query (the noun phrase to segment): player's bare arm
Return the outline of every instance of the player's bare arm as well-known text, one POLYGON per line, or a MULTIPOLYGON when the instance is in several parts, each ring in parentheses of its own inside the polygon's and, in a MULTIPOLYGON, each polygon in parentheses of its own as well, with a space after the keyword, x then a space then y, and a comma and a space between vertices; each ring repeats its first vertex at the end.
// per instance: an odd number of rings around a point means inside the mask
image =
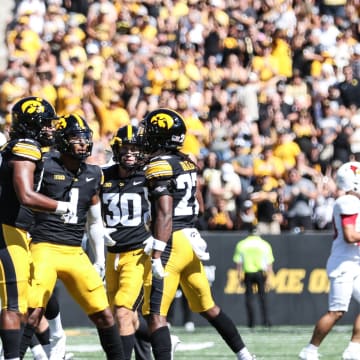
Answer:
POLYGON ((34 190, 34 174, 36 165, 33 161, 21 160, 12 160, 11 163, 13 167, 13 180, 14 188, 20 203, 25 206, 26 206, 35 210, 44 211, 54 211, 57 209, 58 201, 54 200, 43 195, 39 193, 34 190))

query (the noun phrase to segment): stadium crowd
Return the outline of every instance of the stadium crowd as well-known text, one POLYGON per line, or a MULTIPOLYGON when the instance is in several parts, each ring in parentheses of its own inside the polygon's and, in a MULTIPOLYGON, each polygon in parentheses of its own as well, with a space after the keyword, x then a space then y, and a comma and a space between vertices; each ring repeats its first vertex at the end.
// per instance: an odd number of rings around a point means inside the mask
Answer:
POLYGON ((91 162, 102 165, 110 159, 109 141, 119 127, 129 124, 137 126, 147 113, 159 107, 168 107, 182 114, 188 127, 183 151, 194 155, 197 160, 206 209, 204 216, 199 219, 199 228, 213 230, 246 230, 256 226, 260 233, 278 233, 284 230, 299 232, 312 229, 321 230, 330 227, 332 206, 336 195, 333 175, 343 162, 360 159, 360 18, 360 4, 359 0, 337 1, 285 0, 113 0, 83 1, 61 0, 25 0, 17 2, 5 33, 8 52, 8 65, 0 76, 1 143, 6 142, 12 104, 19 98, 30 95, 43 97, 54 105, 58 114, 75 113, 85 117, 94 132, 95 143, 91 162))

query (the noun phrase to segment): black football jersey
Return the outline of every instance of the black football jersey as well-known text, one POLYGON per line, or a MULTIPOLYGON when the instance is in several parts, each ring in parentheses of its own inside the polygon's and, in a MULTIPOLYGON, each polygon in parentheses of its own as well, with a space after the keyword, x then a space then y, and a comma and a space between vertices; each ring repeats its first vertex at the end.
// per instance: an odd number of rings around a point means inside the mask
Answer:
POLYGON ((123 252, 141 248, 143 241, 151 235, 147 230, 145 225, 149 219, 150 211, 150 207, 147 194, 148 192, 145 186, 145 179, 143 171, 136 172, 128 178, 120 178, 118 172, 118 165, 114 165, 103 170, 104 176, 104 182, 101 188, 101 197, 103 216, 106 227, 113 228, 117 230, 110 235, 118 243, 113 247, 107 247, 109 252, 123 252))
MULTIPOLYGON (((53 156, 59 158, 60 154, 57 150, 46 147, 41 148, 42 154, 42 160, 38 167, 42 171, 38 171, 35 175, 34 184, 34 190, 38 192, 40 185, 40 181, 42 177, 43 163, 46 159, 53 156)), ((19 219, 19 223, 21 223, 22 228, 26 230, 31 234, 32 230, 32 226, 34 225, 34 213, 31 209, 21 205, 20 208, 19 219)))
POLYGON ((54 213, 48 213, 34 212, 35 222, 31 232, 33 242, 47 242, 68 245, 80 246, 84 233, 88 210, 91 204, 92 197, 99 191, 102 180, 102 172, 99 166, 82 163, 77 173, 75 174, 64 167, 60 159, 55 155, 45 160, 39 192, 58 201, 69 201, 76 205, 77 213, 71 217, 67 215, 58 215, 54 213))
POLYGON ((197 175, 196 165, 187 159, 180 153, 173 153, 164 155, 157 156, 150 160, 145 169, 145 174, 148 185, 150 199, 156 198, 163 195, 169 195, 173 197, 173 231, 189 227, 194 227, 195 222, 199 209, 199 205, 196 197, 197 175))
POLYGON ((9 165, 10 160, 28 160, 36 163, 36 168, 34 176, 34 182, 35 184, 40 175, 42 166, 42 153, 40 144, 34 140, 30 139, 20 139, 11 141, 4 145, 1 151, 0 182, 0 223, 13 226, 27 230, 27 223, 21 215, 21 206, 18 200, 13 184, 13 169, 9 165))

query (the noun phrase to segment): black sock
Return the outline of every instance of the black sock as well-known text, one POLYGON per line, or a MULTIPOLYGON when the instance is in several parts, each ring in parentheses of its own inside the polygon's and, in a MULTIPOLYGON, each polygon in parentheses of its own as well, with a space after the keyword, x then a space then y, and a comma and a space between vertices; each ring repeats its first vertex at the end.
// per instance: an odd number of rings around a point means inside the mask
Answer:
POLYGON ((125 360, 129 360, 131 359, 131 355, 134 348, 135 340, 135 336, 133 333, 132 335, 122 336, 121 337, 122 342, 125 356, 125 360))
POLYGON ((58 301, 54 293, 53 293, 49 300, 45 310, 45 314, 46 319, 51 320, 55 318, 59 314, 60 310, 58 301))
POLYGON ((26 324, 24 328, 23 334, 21 339, 20 348, 20 358, 23 358, 27 350, 31 343, 32 338, 34 335, 35 331, 35 327, 31 325, 27 324, 26 324))
POLYGON ((21 338, 22 331, 20 329, 12 330, 8 330, 0 329, 0 336, 2 341, 3 347, 4 357, 8 359, 14 358, 18 358, 19 356, 19 350, 21 338))
POLYGON ((123 347, 116 325, 111 326, 113 327, 103 328, 97 328, 98 333, 100 340, 100 342, 106 354, 108 360, 116 360, 125 359, 123 347))
POLYGON ((40 333, 36 333, 36 337, 37 337, 41 345, 46 345, 50 344, 50 330, 49 326, 46 330, 40 333))
POLYGON ((235 354, 239 351, 245 347, 244 343, 232 320, 221 310, 218 316, 213 319, 209 320, 209 322, 218 332, 227 344, 235 354))
POLYGON ((151 340, 152 349, 155 359, 160 360, 171 360, 171 341, 170 332, 168 326, 163 326, 152 333, 150 338, 151 340))
POLYGON ((31 339, 30 348, 32 348, 38 345, 40 345, 39 339, 37 337, 35 333, 31 339))

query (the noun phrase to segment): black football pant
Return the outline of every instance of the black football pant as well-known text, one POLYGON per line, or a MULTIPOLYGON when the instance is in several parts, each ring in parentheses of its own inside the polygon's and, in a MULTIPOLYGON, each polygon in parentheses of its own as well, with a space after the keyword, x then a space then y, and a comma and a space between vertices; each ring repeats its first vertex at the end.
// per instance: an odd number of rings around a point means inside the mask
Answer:
POLYGON ((255 327, 255 307, 256 287, 253 285, 257 285, 257 292, 259 296, 262 319, 262 325, 266 326, 270 326, 269 316, 268 312, 266 295, 265 290, 265 284, 266 276, 264 272, 261 271, 253 273, 245 273, 244 282, 246 290, 245 295, 248 325, 250 327, 255 327))

